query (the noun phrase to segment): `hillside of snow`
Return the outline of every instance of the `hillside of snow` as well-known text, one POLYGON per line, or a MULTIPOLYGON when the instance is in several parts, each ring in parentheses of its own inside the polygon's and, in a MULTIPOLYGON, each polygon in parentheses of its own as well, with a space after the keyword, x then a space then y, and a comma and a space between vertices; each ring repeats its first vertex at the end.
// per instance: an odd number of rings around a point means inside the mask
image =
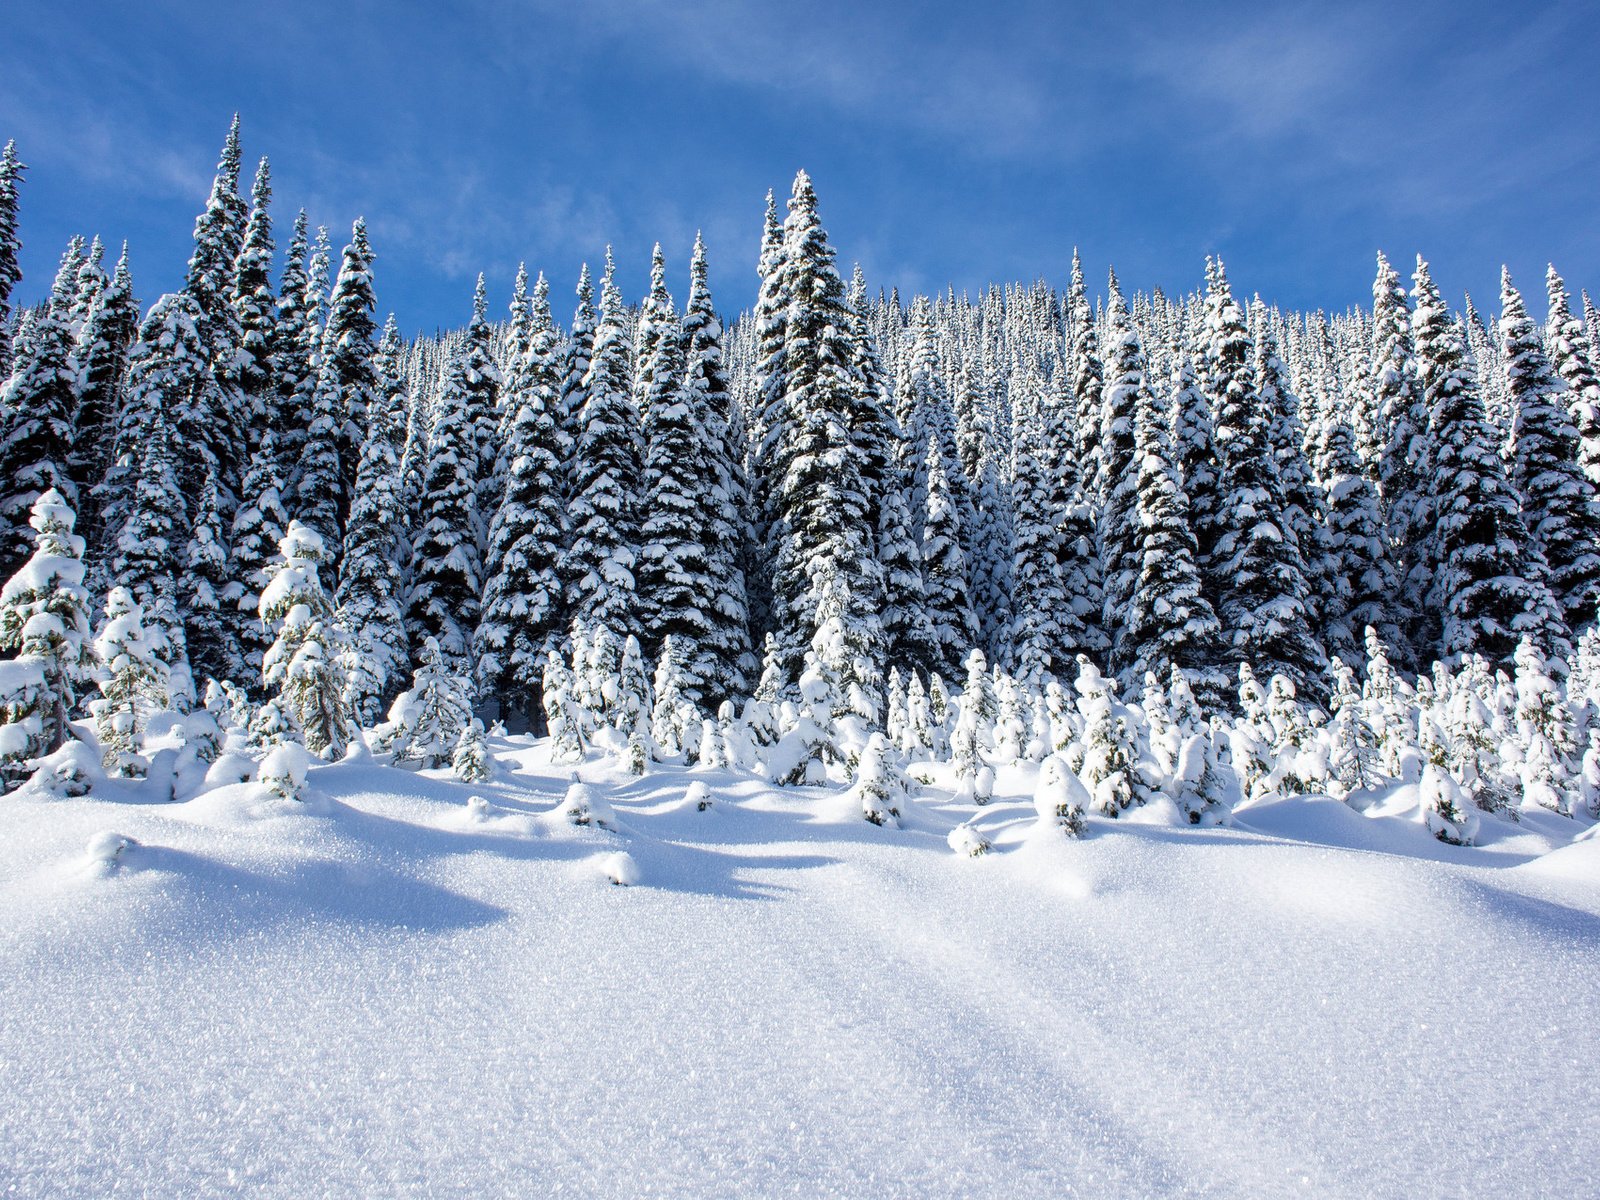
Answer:
POLYGON ((1588 1121, 1600 1096, 1600 843, 1588 822, 1539 812, 1487 825, 1481 846, 1446 846, 1429 834, 1412 788, 1400 788, 1365 809, 1311 797, 1241 806, 1231 827, 1179 828, 1155 805, 1115 821, 1093 816, 1081 842, 1037 823, 1032 767, 1001 770, 994 804, 979 810, 937 785, 918 789, 898 828, 862 822, 859 805, 829 789, 774 789, 746 774, 663 767, 638 780, 596 760, 581 766, 592 823, 578 827, 563 814, 571 767, 550 765, 545 743, 492 739, 498 777, 479 786, 356 760, 313 768, 304 805, 245 783, 162 804, 150 784, 112 781, 84 799, 54 799, 27 787, 0 804, 0 1192, 22 1195, 322 1195, 1237 1196, 1596 1195, 1600 1185, 1588 1121), (994 848, 979 858, 952 852, 949 833, 976 813, 973 829, 994 848))

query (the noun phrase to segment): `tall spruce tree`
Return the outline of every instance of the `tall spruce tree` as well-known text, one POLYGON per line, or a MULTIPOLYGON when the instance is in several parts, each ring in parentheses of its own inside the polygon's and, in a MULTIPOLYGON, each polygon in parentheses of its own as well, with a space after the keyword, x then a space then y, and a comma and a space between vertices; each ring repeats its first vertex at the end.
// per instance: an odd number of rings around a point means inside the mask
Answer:
MULTIPOLYGON (((1035 372, 1026 370, 1012 382, 1011 396, 1015 426, 1012 437, 1012 506, 1015 513, 1012 567, 1010 574, 1012 623, 1006 639, 1009 653, 1006 659, 1010 673, 1034 686, 1061 667, 1062 637, 1057 621, 1069 610, 1059 574, 1056 542, 1061 534, 1044 448, 1047 443, 1041 406, 1045 383, 1035 372)), ((939 669, 955 673, 948 659, 940 663, 939 669)), ((971 645, 956 653, 958 660, 971 650, 971 645)))
MULTIPOLYGON (((306 212, 302 209, 297 215, 280 282, 276 321, 271 335, 270 368, 275 393, 268 425, 277 435, 281 462, 286 468, 298 463, 306 435, 307 409, 315 385, 314 366, 307 356, 311 317, 307 306, 309 245, 306 212)), ((292 498, 286 490, 283 498, 287 504, 292 498)), ((292 480, 285 476, 286 489, 292 480)))
POLYGON ((1126 659, 1118 678, 1128 693, 1151 672, 1163 680, 1178 671, 1196 693, 1217 696, 1226 684, 1216 664, 1222 629, 1203 589, 1187 499, 1173 454, 1166 415, 1149 387, 1137 391, 1135 418, 1136 507, 1133 516, 1138 557, 1138 572, 1129 601, 1124 644, 1126 659))
POLYGON ((1211 392, 1217 407, 1216 437, 1222 462, 1223 505, 1220 517, 1221 534, 1216 550, 1222 584, 1218 617, 1232 636, 1226 657, 1229 663, 1248 663, 1270 675, 1284 674, 1299 695, 1313 695, 1325 655, 1312 633, 1306 601, 1307 585, 1297 545, 1287 528, 1267 414, 1262 409, 1251 366, 1252 346, 1241 310, 1231 294, 1223 264, 1217 260, 1212 269, 1207 298, 1207 357, 1211 392))
POLYGON ((698 496, 704 501, 702 538, 708 550, 710 597, 707 613, 711 624, 705 642, 709 701, 719 702, 748 694, 756 666, 749 641, 749 610, 745 564, 749 550, 749 488, 743 460, 745 437, 742 415, 734 399, 725 364, 722 323, 715 310, 709 286, 705 245, 697 234, 691 265, 691 282, 682 322, 687 358, 684 379, 684 399, 698 415, 706 437, 702 463, 705 483, 698 496))
POLYGON ((248 448, 252 457, 275 412, 274 344, 278 312, 271 285, 271 273, 275 251, 270 212, 271 190, 269 161, 264 156, 259 162, 251 192, 251 206, 241 249, 235 262, 230 298, 240 330, 239 382, 244 397, 248 448))
POLYGON ((584 400, 570 506, 572 540, 565 567, 572 614, 591 625, 603 625, 619 636, 633 632, 637 622, 636 582, 638 530, 637 502, 641 494, 641 452, 637 413, 631 400, 629 322, 608 251, 599 324, 595 337, 593 356, 583 382, 584 400))
POLYGON ((1139 407, 1147 402, 1144 349, 1113 272, 1109 281, 1105 375, 1101 413, 1100 493, 1103 499, 1098 537, 1103 583, 1103 626, 1109 639, 1111 669, 1120 674, 1138 658, 1129 631, 1130 607, 1137 589, 1143 558, 1138 515, 1139 464, 1137 460, 1136 419, 1139 407))
POLYGON ((1600 488, 1600 375, 1593 347, 1582 319, 1572 314, 1564 283, 1552 264, 1547 271, 1548 314, 1544 332, 1544 344, 1555 371, 1567 385, 1566 403, 1579 439, 1579 460, 1590 483, 1600 488))
POLYGON ((504 495, 490 531, 483 610, 476 637, 481 688, 499 702, 502 711, 518 712, 535 724, 543 711, 543 672, 549 655, 559 649, 566 618, 559 567, 566 538, 566 506, 562 488, 564 440, 560 422, 560 367, 547 283, 541 274, 533 293, 526 349, 509 370, 505 400, 510 415, 505 444, 506 469, 504 495))
POLYGON ((478 504, 477 476, 481 452, 473 410, 476 382, 470 374, 475 352, 469 341, 453 352, 438 396, 434 400, 417 532, 413 542, 414 573, 407 618, 414 663, 427 638, 435 638, 443 662, 452 674, 469 675, 482 593, 482 520, 478 504))
POLYGON ((208 476, 194 506, 179 593, 183 611, 186 645, 192 670, 198 680, 237 681, 243 677, 243 660, 235 623, 224 607, 231 563, 224 542, 217 483, 213 474, 208 476))
MULTIPOLYGON (((350 242, 345 246, 329 303, 328 318, 322 345, 324 368, 332 372, 338 397, 334 414, 339 472, 336 481, 338 522, 331 536, 342 535, 352 500, 371 408, 381 401, 375 363, 377 328, 374 317, 375 303, 372 268, 375 256, 370 245, 364 218, 358 218, 353 225, 350 242)), ((336 566, 341 542, 326 540, 327 551, 336 566)))
POLYGON ((1394 562, 1400 586, 1399 614, 1408 627, 1407 645, 1393 647, 1407 659, 1432 653, 1438 619, 1429 615, 1423 600, 1431 585, 1429 544, 1433 529, 1429 409, 1419 380, 1410 307, 1399 275, 1380 252, 1373 291, 1372 382, 1373 406, 1384 450, 1379 473, 1379 485, 1394 562))
POLYGON ((19 188, 27 165, 20 162, 14 140, 9 140, 0 155, 0 379, 9 376, 12 367, 11 326, 11 299, 16 285, 22 278, 19 257, 22 244, 18 234, 19 188))
POLYGON ((1594 619, 1600 588, 1600 513, 1593 486, 1580 465, 1580 439, 1566 406, 1566 386, 1553 369, 1521 297, 1503 267, 1500 330, 1503 341, 1507 391, 1512 411, 1510 477, 1521 499, 1521 515, 1532 541, 1531 548, 1541 555, 1549 572, 1545 578, 1570 630, 1579 631, 1594 619))
POLYGON ((139 303, 133 295, 126 242, 116 267, 98 303, 89 315, 80 339, 77 380, 78 403, 67 467, 80 499, 76 530, 85 538, 92 557, 101 560, 104 547, 98 499, 95 490, 110 463, 117 416, 122 407, 129 352, 139 330, 139 303))
MULTIPOLYGON (((783 293, 790 298, 784 331, 782 419, 775 441, 771 467, 776 473, 775 518, 774 620, 781 659, 790 677, 797 677, 817 629, 820 595, 816 581, 826 576, 838 580, 837 590, 849 612, 842 616, 848 642, 859 651, 848 656, 852 670, 881 661, 882 574, 875 556, 874 500, 860 443, 853 436, 865 402, 851 332, 853 319, 818 210, 809 175, 802 171, 796 177, 784 228, 783 293)), ((842 683, 875 697, 877 679, 851 677, 842 683)))
POLYGON ((1435 652, 1451 662, 1479 653, 1491 662, 1509 667, 1519 638, 1525 635, 1559 653, 1568 637, 1558 607, 1541 577, 1543 564, 1528 562, 1528 532, 1519 514, 1517 500, 1495 448, 1496 441, 1470 368, 1463 334, 1451 317, 1420 255, 1414 277, 1414 334, 1421 387, 1429 407, 1436 522, 1432 550, 1436 564, 1428 604, 1442 615, 1442 631, 1435 652))
MULTIPOLYGON (((54 487, 62 493, 70 507, 76 503, 76 489, 67 466, 73 441, 72 420, 75 398, 75 374, 72 361, 73 343, 65 312, 52 302, 29 314, 19 334, 14 372, 0 389, 0 512, 0 576, 9 577, 31 556, 35 540, 29 517, 34 504, 43 493, 54 487)), ((63 261, 62 274, 77 271, 70 257, 63 261)))

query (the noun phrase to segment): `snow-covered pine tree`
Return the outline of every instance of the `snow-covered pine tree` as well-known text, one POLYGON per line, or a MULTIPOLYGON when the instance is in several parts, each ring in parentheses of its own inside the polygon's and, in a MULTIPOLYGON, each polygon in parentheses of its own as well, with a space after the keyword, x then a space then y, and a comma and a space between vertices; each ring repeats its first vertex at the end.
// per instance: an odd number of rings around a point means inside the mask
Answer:
MULTIPOLYGON (((73 442, 72 420, 75 403, 74 345, 65 308, 52 301, 27 315, 16 339, 14 372, 0 389, 0 577, 8 577, 28 559, 34 539, 28 516, 39 496, 53 488, 60 491, 70 506, 76 503, 76 488, 68 471, 68 459, 73 442)), ((66 287, 65 275, 77 273, 70 254, 63 262, 57 286, 66 287)))
POLYGON ((1600 596, 1600 512, 1593 485, 1580 465, 1581 442, 1566 405, 1566 385, 1552 368, 1537 331, 1509 274, 1503 267, 1500 330, 1503 339, 1507 392, 1512 414, 1510 475, 1521 502, 1521 515, 1531 540, 1530 552, 1541 554, 1549 573, 1544 577, 1570 630, 1579 631, 1593 619, 1600 596))
POLYGON ((1267 415, 1268 434, 1286 531, 1294 537, 1307 585, 1305 607, 1313 628, 1325 628, 1322 598, 1328 594, 1335 574, 1326 525, 1327 515, 1325 500, 1313 477, 1304 447, 1306 436, 1300 416, 1300 404, 1280 357, 1273 319, 1258 296, 1252 301, 1252 325, 1260 331, 1255 338, 1254 372, 1260 404, 1267 415))
POLYGON ((1386 538, 1380 500, 1371 481, 1362 471, 1351 426, 1337 415, 1324 422, 1320 438, 1319 454, 1326 491, 1328 549, 1333 565, 1324 593, 1324 638, 1330 650, 1350 662, 1360 661, 1363 632, 1368 625, 1379 629, 1386 643, 1398 644, 1404 633, 1394 614, 1399 589, 1386 538))
POLYGON ((169 705, 169 681, 166 663, 144 626, 142 610, 126 588, 113 587, 107 595, 105 619, 93 645, 101 670, 97 681, 101 696, 87 705, 95 719, 103 766, 117 776, 142 776, 147 766, 139 752, 141 735, 151 715, 169 705))
POLYGON ((691 284, 681 327, 688 353, 683 387, 686 400, 699 414, 707 439, 701 462, 705 483, 699 494, 703 503, 711 601, 705 610, 711 626, 705 638, 707 703, 745 694, 755 667, 749 639, 750 618, 745 564, 751 551, 748 523, 749 486, 744 467, 745 435, 742 415, 735 401, 724 361, 723 328, 712 301, 704 243, 697 235, 691 266, 691 284))
MULTIPOLYGON (((1065 665, 1059 619, 1070 611, 1059 575, 1059 558, 1056 543, 1060 535, 1059 515, 1055 510, 1050 468, 1046 464, 1046 441, 1040 405, 1044 383, 1033 370, 1025 370, 1012 379, 1011 394, 1014 426, 1012 438, 1012 507, 1015 514, 1012 545, 1011 588, 1011 625, 1005 640, 1010 670, 1020 678, 1036 682, 1065 665)), ((972 643, 970 637, 963 647, 945 644, 946 653, 961 656, 972 643)), ((948 657, 942 655, 937 669, 954 669, 948 657)))
POLYGON ((138 472, 115 543, 110 575, 113 585, 127 589, 143 613, 143 626, 156 653, 171 674, 171 700, 175 708, 186 706, 191 691, 185 637, 178 591, 183 568, 182 551, 184 535, 190 526, 186 505, 173 468, 170 431, 165 412, 158 405, 151 413, 138 458, 138 472))
POLYGON ((1518 512, 1517 500, 1495 448, 1495 439, 1466 360, 1462 335, 1447 311, 1425 263, 1419 256, 1415 279, 1414 333, 1421 385, 1430 411, 1435 525, 1434 546, 1438 566, 1429 600, 1444 622, 1437 656, 1453 661, 1476 652, 1499 664, 1509 664, 1519 637, 1530 634, 1542 645, 1564 654, 1568 634, 1559 609, 1527 553, 1528 533, 1518 512))
POLYGON ((925 612, 932 651, 928 669, 955 673, 966 652, 978 641, 977 620, 972 608, 969 565, 962 547, 966 537, 960 522, 959 506, 950 484, 950 468, 936 441, 929 440, 925 466, 928 483, 927 506, 923 522, 921 548, 922 608, 925 612))
POLYGON ((1190 525, 1196 540, 1196 564, 1201 578, 1201 594, 1216 610, 1226 585, 1217 548, 1224 532, 1222 526, 1223 501, 1220 463, 1217 454, 1214 425, 1210 403, 1196 371, 1193 358, 1186 354, 1179 363, 1172 415, 1173 454, 1188 505, 1190 525))
POLYGON ((1273 674, 1284 674, 1298 691, 1305 690, 1308 679, 1320 671, 1325 655, 1312 633, 1306 603, 1307 585, 1298 547, 1286 523, 1268 422, 1254 383, 1250 341, 1242 312, 1232 296, 1221 261, 1214 263, 1207 298, 1207 357, 1211 393, 1217 404, 1216 440, 1222 463, 1223 503, 1220 519, 1222 534, 1216 546, 1218 576, 1224 583, 1217 614, 1231 635, 1228 662, 1250 663, 1273 674))
POLYGON ((451 672, 437 639, 428 635, 423 640, 411 687, 397 697, 390 709, 385 744, 392 753, 395 765, 414 763, 425 769, 435 769, 449 762, 472 715, 468 682, 463 676, 451 672))
MULTIPOLYGON (((770 468, 775 473, 773 513, 775 550, 773 623, 786 670, 796 672, 817 628, 816 577, 825 568, 837 573, 852 607, 845 621, 860 653, 851 657, 858 665, 881 662, 883 580, 876 554, 876 500, 862 443, 851 435, 868 423, 862 415, 876 403, 857 371, 857 349, 850 335, 855 323, 819 215, 809 175, 797 174, 784 227, 783 292, 791 298, 784 329, 782 420, 776 431, 770 468)), ((850 679, 846 686, 859 686, 876 696, 877 679, 850 679)))
POLYGON ((275 429, 266 429, 241 486, 240 502, 233 518, 231 537, 232 552, 231 579, 223 592, 224 606, 233 624, 242 662, 237 682, 249 696, 258 693, 263 656, 272 639, 259 621, 259 595, 271 576, 270 566, 278 559, 278 545, 290 523, 282 503, 283 478, 279 467, 279 446, 275 429))
POLYGON ((1097 325, 1094 312, 1088 301, 1080 255, 1074 247, 1067 307, 1070 350, 1066 367, 1070 370, 1073 401, 1073 426, 1077 441, 1075 458, 1086 490, 1095 493, 1100 480, 1101 418, 1104 401, 1104 371, 1100 356, 1097 325))
POLYGON ((349 715, 344 696, 346 680, 341 662, 343 646, 332 605, 319 578, 325 552, 319 535, 309 527, 293 520, 278 547, 281 561, 260 597, 259 610, 263 625, 274 630, 276 637, 263 659, 263 681, 267 690, 277 695, 278 703, 293 716, 303 733, 307 750, 332 760, 342 756, 350 738, 349 715))
POLYGON ((705 416, 684 390, 684 347, 675 307, 665 288, 663 262, 658 244, 652 266, 652 289, 641 318, 638 398, 644 431, 644 503, 640 515, 636 610, 649 648, 660 654, 667 638, 673 638, 678 683, 689 703, 700 708, 707 686, 706 673, 714 669, 703 646, 712 627, 706 608, 712 592, 706 504, 699 494, 704 485, 704 457, 711 447, 705 416))
POLYGON ((96 489, 110 464, 117 418, 124 404, 129 351, 138 335, 140 319, 139 303, 133 295, 126 242, 112 276, 87 319, 79 340, 76 387, 78 399, 72 444, 68 452, 67 469, 77 491, 79 503, 78 531, 85 537, 91 556, 102 556, 104 536, 96 489))
POLYGON ((1406 660, 1432 657, 1438 618, 1427 615, 1425 601, 1431 583, 1433 522, 1429 405, 1419 379, 1411 311, 1400 277, 1380 251, 1373 289, 1372 370, 1372 401, 1379 439, 1385 447, 1380 460, 1379 484, 1400 592, 1397 616, 1408 625, 1409 645, 1400 647, 1406 660))
POLYGON ((481 453, 475 416, 484 402, 475 350, 470 342, 453 354, 434 404, 418 529, 413 541, 414 573, 407 617, 412 647, 419 648, 428 636, 437 640, 445 671, 458 675, 469 674, 482 592, 482 569, 479 549, 482 533, 477 484, 481 453))
POLYGON ((488 323, 485 281, 481 272, 476 283, 472 318, 446 384, 457 383, 461 388, 466 416, 473 433, 472 443, 476 449, 476 461, 470 464, 475 485, 480 525, 476 533, 480 557, 486 548, 488 527, 501 502, 503 490, 494 470, 498 453, 497 431, 502 405, 503 378, 492 354, 493 332, 488 323))
POLYGON ((1551 264, 1547 271, 1548 314, 1544 330, 1544 345, 1552 366, 1567 386, 1566 404, 1579 438, 1579 460, 1590 483, 1600 488, 1600 366, 1583 320, 1572 313, 1563 281, 1551 264))
MULTIPOLYGON (((587 380, 593 356, 597 318, 593 302, 594 294, 589 268, 586 262, 582 267, 576 293, 578 299, 562 356, 560 369, 561 381, 555 415, 561 439, 563 463, 569 463, 581 439, 583 420, 582 416, 587 396, 587 380)), ((569 469, 563 482, 563 496, 569 498, 574 494, 574 477, 569 469)))
POLYGON ((230 564, 222 536, 216 475, 209 473, 194 508, 180 589, 186 632, 185 639, 191 666, 197 681, 234 681, 244 678, 242 653, 237 634, 237 624, 224 609, 230 564))
POLYGON ((1222 634, 1215 612, 1203 592, 1196 541, 1190 523, 1188 502, 1170 444, 1166 416, 1148 387, 1136 391, 1134 465, 1137 474, 1135 510, 1132 514, 1138 571, 1124 620, 1125 651, 1128 661, 1122 677, 1127 686, 1153 672, 1160 679, 1181 671, 1190 687, 1214 697, 1225 686, 1216 665, 1222 634))
POLYGON ((350 242, 344 247, 341 263, 329 302, 328 318, 322 344, 323 368, 332 372, 338 396, 334 414, 338 473, 334 490, 338 520, 334 529, 323 532, 332 567, 337 565, 349 510, 351 506, 371 408, 384 402, 376 369, 377 335, 373 273, 374 254, 369 243, 364 217, 353 223, 350 242))
MULTIPOLYGON (((1100 473, 1099 492, 1102 498, 1098 536, 1103 588, 1102 625, 1110 641, 1110 666, 1120 679, 1137 659, 1128 624, 1142 566, 1142 550, 1138 520, 1139 467, 1135 434, 1136 412, 1146 402, 1145 354, 1113 272, 1109 280, 1105 374, 1101 410, 1100 473)), ((1140 679, 1142 671, 1127 678, 1140 679)))
POLYGON ((559 569, 566 532, 563 456, 556 337, 549 306, 547 281, 540 274, 532 298, 526 350, 509 370, 504 403, 507 409, 504 494, 490 530, 483 609, 475 640, 481 687, 507 711, 519 712, 531 721, 545 708, 541 698, 546 660, 560 642, 565 616, 559 569))
POLYGON ((17 767, 60 749, 70 735, 69 719, 95 676, 96 662, 89 640, 89 597, 83 585, 83 539, 73 532, 75 517, 63 494, 52 488, 35 500, 29 520, 37 538, 33 555, 0 589, 0 650, 13 656, 4 670, 5 729, 0 758, 17 767), (18 734, 26 732, 23 746, 12 744, 18 734))
MULTIPOLYGON (((316 383, 315 366, 309 355, 310 346, 320 342, 321 328, 313 328, 313 309, 307 299, 312 285, 308 275, 308 239, 307 216, 303 208, 297 215, 280 282, 275 324, 270 337, 270 372, 275 393, 266 399, 271 408, 268 424, 278 437, 280 460, 285 470, 299 464, 306 433, 311 395, 316 383)), ((284 505, 292 503, 292 481, 286 472, 281 490, 284 505)))
POLYGON ((270 211, 271 190, 269 160, 264 156, 259 162, 252 187, 250 210, 239 255, 235 262, 230 298, 240 328, 240 352, 239 381, 245 400, 249 446, 252 455, 275 412, 273 356, 278 306, 272 292, 270 275, 275 251, 270 211))
POLYGON ((585 621, 627 633, 635 627, 637 616, 636 575, 638 547, 638 504, 641 493, 641 452, 637 413, 631 400, 629 318, 615 280, 609 250, 602 286, 601 314, 591 361, 582 383, 583 404, 569 511, 572 539, 564 567, 571 612, 585 621))
POLYGON ((350 640, 346 696, 352 719, 361 727, 374 726, 400 689, 409 660, 398 565, 401 525, 398 458, 390 399, 404 385, 399 377, 399 334, 390 320, 380 351, 375 398, 367 410, 365 436, 354 481, 353 497, 334 600, 338 622, 350 640))
POLYGON ((197 308, 196 326, 212 375, 212 386, 195 396, 192 409, 174 414, 183 439, 174 449, 176 472, 188 495, 197 495, 208 469, 215 468, 224 512, 229 518, 247 457, 248 415, 240 380, 242 331, 232 299, 236 264, 243 247, 249 211, 238 190, 240 171, 239 119, 236 113, 223 147, 205 209, 195 220, 193 251, 189 261, 185 289, 197 308))
POLYGON ((8 140, 0 157, 0 379, 10 375, 12 367, 11 328, 12 294, 22 275, 18 259, 22 244, 18 235, 19 186, 27 166, 20 161, 14 140, 8 140))

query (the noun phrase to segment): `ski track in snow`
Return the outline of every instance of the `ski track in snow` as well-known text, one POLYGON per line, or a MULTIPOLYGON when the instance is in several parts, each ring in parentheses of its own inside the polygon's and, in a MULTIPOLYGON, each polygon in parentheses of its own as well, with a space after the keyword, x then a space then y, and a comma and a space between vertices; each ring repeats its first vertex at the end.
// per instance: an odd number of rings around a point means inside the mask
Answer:
POLYGON ((301 809, 242 784, 178 805, 142 804, 132 784, 91 800, 7 797, 0 818, 0 1191, 29 1195, 279 1195, 1224 1196, 1595 1195, 1600 1184, 1584 1120, 1600 1098, 1600 843, 1575 822, 1535 814, 1470 851, 1433 842, 1400 791, 1367 813, 1308 798, 1241 809, 1234 828, 1195 830, 1097 819, 1082 843, 1033 826, 1030 769, 1001 771, 1000 798, 977 819, 996 852, 974 860, 951 854, 944 835, 973 812, 926 788, 899 830, 873 828, 823 790, 774 791, 745 776, 667 768, 638 781, 592 761, 581 772, 615 808, 619 830, 575 829, 545 814, 563 797, 569 768, 546 765, 542 747, 497 741, 502 776, 479 786, 352 762, 313 771, 314 802, 301 809), (84 847, 108 829, 136 840, 110 868, 84 847), (638 886, 611 886, 604 858, 623 850, 638 868, 638 886), (707 813, 683 797, 696 778, 711 789, 707 813))

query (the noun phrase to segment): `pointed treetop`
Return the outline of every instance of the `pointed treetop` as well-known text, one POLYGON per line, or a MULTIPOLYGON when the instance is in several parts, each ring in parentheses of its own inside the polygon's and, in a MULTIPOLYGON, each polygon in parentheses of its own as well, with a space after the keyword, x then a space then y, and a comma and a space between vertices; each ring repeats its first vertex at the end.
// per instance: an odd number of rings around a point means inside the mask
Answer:
POLYGON ((487 303, 485 276, 481 271, 477 277, 474 296, 472 324, 481 325, 486 321, 487 303))
POLYGON ((594 292, 590 270, 586 261, 581 267, 580 278, 576 291, 582 307, 592 306, 594 292))
POLYGON ((512 306, 513 314, 521 312, 526 302, 528 294, 528 273, 524 262, 519 262, 518 270, 515 279, 512 306))
POLYGON ((253 209, 265 209, 269 204, 271 195, 269 158, 264 156, 259 160, 251 191, 251 203, 253 209))
POLYGON ((665 300, 667 296, 665 277, 665 265, 663 251, 660 243, 656 242, 653 248, 651 274, 651 298, 665 300))

